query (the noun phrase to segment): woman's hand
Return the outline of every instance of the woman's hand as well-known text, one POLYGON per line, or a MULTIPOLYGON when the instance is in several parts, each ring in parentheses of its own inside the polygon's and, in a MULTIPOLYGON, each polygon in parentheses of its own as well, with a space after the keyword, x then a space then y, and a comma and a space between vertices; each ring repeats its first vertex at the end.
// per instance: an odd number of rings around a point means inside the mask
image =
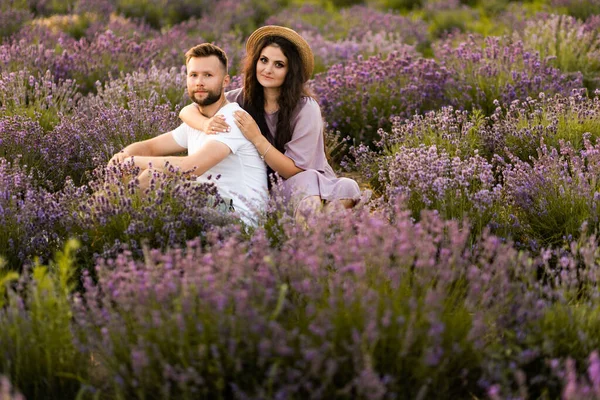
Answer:
POLYGON ((229 132, 230 131, 230 127, 225 120, 225 118, 222 114, 218 114, 208 119, 204 124, 205 129, 202 130, 207 134, 213 134, 229 132))
POLYGON ((225 120, 224 116, 221 113, 210 118, 208 118, 202 115, 195 103, 186 106, 180 111, 179 116, 181 120, 194 129, 200 130, 208 134, 215 134, 230 131, 230 127, 225 120))
POLYGON ((240 110, 234 112, 234 116, 235 122, 245 137, 256 146, 256 142, 263 137, 257 123, 247 112, 240 110))

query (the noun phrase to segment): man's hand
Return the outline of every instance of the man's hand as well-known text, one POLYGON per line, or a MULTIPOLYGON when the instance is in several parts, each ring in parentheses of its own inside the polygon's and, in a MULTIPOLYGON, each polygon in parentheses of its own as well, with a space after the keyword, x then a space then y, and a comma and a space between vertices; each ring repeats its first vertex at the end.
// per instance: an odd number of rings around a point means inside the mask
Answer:
POLYGON ((108 164, 109 165, 119 164, 124 163, 126 158, 131 156, 129 153, 124 150, 123 150, 113 155, 108 164))

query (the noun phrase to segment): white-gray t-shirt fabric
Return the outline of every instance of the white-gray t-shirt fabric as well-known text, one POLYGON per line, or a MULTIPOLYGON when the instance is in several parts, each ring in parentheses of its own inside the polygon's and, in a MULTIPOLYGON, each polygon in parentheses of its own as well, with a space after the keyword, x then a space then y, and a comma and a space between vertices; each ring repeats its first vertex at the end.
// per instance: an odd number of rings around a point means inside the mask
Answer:
POLYGON ((233 206, 244 222, 256 226, 256 212, 264 209, 268 198, 268 191, 266 166, 254 145, 244 137, 241 131, 234 122, 233 113, 241 108, 238 103, 228 103, 217 112, 224 115, 226 121, 231 128, 230 132, 210 135, 195 129, 184 123, 171 132, 174 139, 178 144, 188 150, 188 155, 196 152, 207 142, 213 140, 223 143, 230 148, 231 153, 219 163, 197 178, 198 182, 211 182, 215 184, 221 196, 233 199, 233 206))

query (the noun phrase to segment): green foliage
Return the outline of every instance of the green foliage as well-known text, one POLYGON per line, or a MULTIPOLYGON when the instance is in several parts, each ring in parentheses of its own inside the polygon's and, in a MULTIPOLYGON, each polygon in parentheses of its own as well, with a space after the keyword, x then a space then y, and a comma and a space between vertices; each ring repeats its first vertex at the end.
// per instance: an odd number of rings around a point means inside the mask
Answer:
POLYGON ((600 14, 600 3, 595 0, 558 0, 553 2, 562 11, 580 20, 584 20, 592 16, 600 14))
POLYGON ((69 241, 62 252, 57 255, 57 262, 48 266, 34 265, 30 276, 21 276, 20 290, 8 284, 15 279, 15 274, 4 275, 2 279, 2 291, 6 295, 0 296, 0 300, 5 301, 5 306, 0 309, 0 348, 3 355, 0 359, 0 373, 8 376, 13 384, 28 398, 42 398, 48 395, 52 396, 59 395, 63 398, 74 398, 86 378, 89 355, 76 348, 73 339, 72 326, 71 293, 74 287, 74 273, 76 269, 73 263, 74 254, 78 246, 77 241, 69 241))
POLYGON ((117 12, 129 18, 142 20, 154 28, 159 29, 165 26, 173 25, 194 16, 199 17, 208 6, 207 1, 185 2, 181 2, 171 3, 165 0, 117 0, 116 4, 117 12), (182 15, 188 6, 189 15, 182 15))
POLYGON ((469 8, 464 8, 447 9, 443 9, 438 11, 434 10, 428 13, 428 19, 430 23, 429 30, 434 39, 441 37, 445 34, 455 32, 464 32, 468 30, 468 26, 478 19, 477 13, 473 10, 469 8))
POLYGON ((556 303, 545 312, 543 318, 540 322, 539 332, 543 334, 543 338, 539 337, 533 340, 541 344, 545 357, 552 358, 562 358, 571 357, 582 361, 586 359, 592 351, 600 347, 600 305, 593 303, 589 304, 576 302, 572 304, 556 303))
POLYGON ((423 0, 368 0, 367 3, 382 10, 387 10, 391 9, 405 11, 415 9, 421 7, 423 4, 423 0))
POLYGON ((78 0, 48 0, 44 1, 36 0, 30 0, 30 6, 31 10, 37 15, 47 16, 57 14, 68 14, 73 11, 76 4, 78 0))

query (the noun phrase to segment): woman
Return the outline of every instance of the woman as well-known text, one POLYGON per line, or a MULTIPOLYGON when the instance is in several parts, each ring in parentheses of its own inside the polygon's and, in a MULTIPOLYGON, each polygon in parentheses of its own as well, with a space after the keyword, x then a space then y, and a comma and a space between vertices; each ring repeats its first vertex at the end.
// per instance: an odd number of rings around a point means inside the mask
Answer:
MULTIPOLYGON (((337 178, 326 159, 323 134, 324 126, 319 105, 309 94, 306 83, 313 73, 314 56, 307 42, 293 30, 278 26, 265 26, 252 33, 246 44, 247 55, 244 70, 244 87, 225 93, 229 102, 238 102, 246 112, 238 111, 235 115, 235 121, 246 138, 253 143, 259 154, 271 171, 276 171, 283 179, 284 195, 298 202, 295 214, 299 220, 309 210, 342 206, 349 209, 360 199, 360 191, 356 181, 346 178, 337 178)), ((229 127, 219 115, 209 119, 201 115, 195 103, 185 107, 180 114, 181 119, 189 125, 210 134, 226 131, 229 127)))

